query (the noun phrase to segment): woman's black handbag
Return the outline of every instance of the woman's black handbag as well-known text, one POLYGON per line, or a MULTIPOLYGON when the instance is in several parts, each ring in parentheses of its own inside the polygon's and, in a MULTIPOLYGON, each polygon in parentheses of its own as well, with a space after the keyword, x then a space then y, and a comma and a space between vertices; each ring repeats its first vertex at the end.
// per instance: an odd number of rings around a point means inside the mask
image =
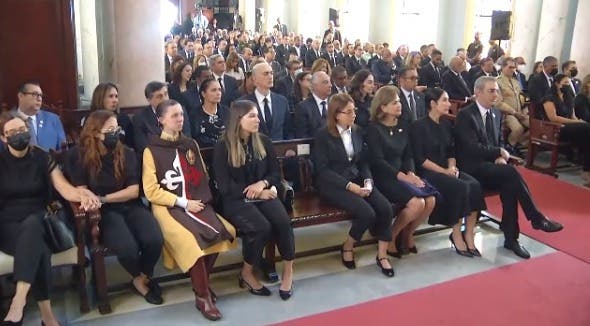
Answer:
POLYGON ((47 239, 49 245, 54 253, 57 253, 65 251, 74 247, 75 245, 73 234, 66 224, 65 219, 66 213, 59 201, 55 201, 48 205, 46 213, 43 220, 46 231, 47 239))

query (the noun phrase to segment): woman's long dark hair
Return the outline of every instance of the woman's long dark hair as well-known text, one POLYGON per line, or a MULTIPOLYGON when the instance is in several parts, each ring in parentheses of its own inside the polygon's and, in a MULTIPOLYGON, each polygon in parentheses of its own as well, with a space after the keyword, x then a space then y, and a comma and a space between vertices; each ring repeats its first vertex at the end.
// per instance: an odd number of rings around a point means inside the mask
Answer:
POLYGON ((565 104, 568 108, 573 108, 574 102, 574 95, 572 91, 568 88, 566 92, 562 92, 563 97, 563 101, 559 96, 558 90, 559 84, 563 79, 569 77, 563 74, 557 74, 554 78, 553 85, 552 83, 551 89, 551 93, 553 96, 555 101, 557 101, 565 104))

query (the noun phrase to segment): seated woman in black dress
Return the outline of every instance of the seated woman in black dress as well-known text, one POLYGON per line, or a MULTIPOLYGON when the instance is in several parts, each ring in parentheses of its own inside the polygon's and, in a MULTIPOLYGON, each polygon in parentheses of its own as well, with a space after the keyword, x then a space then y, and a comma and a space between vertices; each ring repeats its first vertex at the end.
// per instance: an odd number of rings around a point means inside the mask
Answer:
POLYGON ((554 81, 551 89, 551 93, 543 100, 543 109, 539 110, 543 118, 549 121, 564 124, 560 131, 560 140, 568 142, 579 148, 583 163, 583 170, 582 177, 588 182, 584 185, 590 188, 590 123, 577 118, 573 109, 574 96, 571 87, 569 77, 559 74, 554 77, 554 81))
POLYGON ((312 155, 316 174, 316 184, 321 197, 331 204, 348 212, 353 216, 352 226, 341 250, 343 265, 350 270, 356 268, 353 251, 354 243, 360 240, 367 229, 372 228, 378 241, 378 250, 376 258, 376 262, 383 274, 390 277, 394 276, 394 271, 387 257, 387 247, 392 238, 390 230, 393 213, 391 204, 373 185, 373 179, 364 150, 362 134, 360 128, 354 125, 355 115, 355 108, 353 99, 347 94, 338 94, 332 96, 329 102, 326 126, 316 132, 314 147, 312 155))
POLYGON ((293 264, 295 251, 294 236, 289 217, 282 203, 276 196, 281 176, 278 162, 270 139, 258 131, 260 122, 256 104, 250 101, 239 100, 232 103, 226 133, 215 146, 213 167, 216 180, 222 200, 224 214, 242 235, 243 267, 239 275, 239 287, 247 287, 252 294, 266 296, 271 295, 270 291, 257 280, 253 273, 253 266, 259 265, 265 244, 272 238, 274 238, 284 263, 279 295, 284 301, 292 296, 293 264))
POLYGON ((200 147, 213 147, 217 142, 225 128, 228 113, 226 107, 220 104, 222 93, 221 87, 218 81, 212 78, 207 78, 201 84, 200 89, 200 93, 202 105, 198 106, 195 110, 189 112, 189 117, 191 128, 191 134, 198 143, 200 147))
POLYGON ((189 114, 197 108, 201 104, 195 83, 190 80, 193 73, 192 65, 188 62, 184 61, 173 71, 172 77, 172 81, 168 86, 169 98, 178 101, 183 107, 184 111, 189 114))
POLYGON ((454 148, 454 139, 450 121, 442 117, 449 112, 450 104, 448 94, 440 88, 430 88, 425 91, 425 101, 428 112, 427 116, 415 122, 410 129, 410 136, 414 161, 419 175, 429 181, 437 188, 441 195, 429 220, 429 224, 443 224, 452 227, 452 232, 449 238, 459 255, 469 257, 481 255, 474 243, 474 229, 481 210, 487 209, 481 187, 478 181, 471 176, 457 169, 454 148), (467 217, 464 235, 461 232, 461 222, 463 217, 467 217))
POLYGON ((80 135, 80 145, 69 151, 66 170, 73 185, 88 189, 98 196, 102 202, 100 227, 103 243, 116 254, 120 263, 133 278, 132 284, 148 303, 162 304, 161 290, 157 284, 150 280, 162 250, 163 240, 159 226, 153 215, 139 200, 140 169, 135 152, 125 146, 119 141, 120 131, 115 115, 109 111, 99 110, 92 113, 88 117, 80 135))
POLYGON ((289 98, 288 97, 290 107, 292 113, 296 108, 297 104, 307 99, 311 94, 311 79, 312 77, 310 73, 302 71, 296 75, 295 80, 293 84, 293 89, 290 93, 289 98))
POLYGON ((399 97, 399 90, 394 86, 384 86, 379 89, 373 99, 371 107, 371 121, 367 133, 367 142, 372 171, 375 177, 377 187, 391 203, 405 205, 396 218, 391 232, 393 241, 389 243, 388 255, 399 258, 406 248, 409 252, 417 253, 413 235, 418 226, 428 218, 435 205, 435 190, 425 181, 414 174, 414 168, 409 141, 409 124, 404 120, 399 120, 401 113, 401 105, 399 97))
POLYGON ((580 88, 580 94, 576 95, 574 103, 575 113, 576 117, 590 123, 590 75, 586 75, 582 81, 580 88))
POLYGON ((56 189, 58 193, 68 201, 81 202, 83 209, 97 209, 100 205, 99 199, 87 190, 75 188, 66 180, 56 163, 47 152, 35 146, 28 146, 31 135, 24 121, 3 112, 0 116, 0 139, 8 148, 0 153, 0 251, 14 257, 13 277, 16 282, 16 291, 8 311, 1 324, 6 325, 21 325, 27 296, 30 290, 38 304, 42 321, 46 325, 59 325, 52 312, 49 294, 51 283, 51 252, 42 218, 46 212, 46 207, 51 199, 50 188, 56 189))
POLYGON ((100 83, 94 90, 91 102, 90 112, 101 110, 106 110, 114 113, 118 124, 122 130, 121 141, 127 146, 134 149, 133 136, 133 128, 131 120, 127 114, 121 113, 119 109, 118 90, 117 86, 113 83, 109 82, 100 83))
POLYGON ((362 69, 355 73, 351 80, 350 84, 349 95, 353 98, 355 106, 357 110, 356 115, 355 124, 363 128, 363 132, 366 134, 370 118, 370 110, 374 88, 374 77, 370 71, 366 69, 362 69))

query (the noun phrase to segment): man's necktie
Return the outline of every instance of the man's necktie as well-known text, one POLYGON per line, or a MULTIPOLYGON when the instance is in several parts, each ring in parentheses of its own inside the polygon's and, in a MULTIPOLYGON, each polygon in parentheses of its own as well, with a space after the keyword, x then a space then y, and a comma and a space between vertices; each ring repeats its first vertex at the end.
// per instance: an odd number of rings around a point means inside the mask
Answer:
POLYGON ((222 78, 220 77, 219 76, 218 81, 219 82, 221 89, 222 93, 224 93, 224 89, 222 81, 222 78))
POLYGON ((496 146, 497 146, 497 140, 495 136, 494 128, 494 124, 492 116, 492 114, 489 109, 486 113, 486 119, 485 117, 486 122, 485 125, 486 133, 486 137, 487 135, 489 145, 496 146))
POLYGON ((333 54, 331 56, 331 60, 334 67, 336 64, 335 58, 333 54))
POLYGON ((321 110, 321 115, 323 120, 327 119, 326 118, 327 113, 326 108, 326 101, 323 101, 320 103, 322 107, 321 110))
POLYGON ((267 127, 269 134, 271 133, 272 123, 272 117, 270 108, 268 102, 268 98, 265 97, 263 101, 264 103, 264 113, 265 123, 267 127))
POLYGON ((37 145, 37 131, 36 131, 32 117, 28 117, 27 120, 27 126, 29 129, 30 134, 31 136, 29 144, 32 145, 37 145))
POLYGON ((417 116, 415 100, 413 94, 413 92, 410 92, 409 97, 409 102, 411 113, 412 121, 413 121, 417 120, 417 116))

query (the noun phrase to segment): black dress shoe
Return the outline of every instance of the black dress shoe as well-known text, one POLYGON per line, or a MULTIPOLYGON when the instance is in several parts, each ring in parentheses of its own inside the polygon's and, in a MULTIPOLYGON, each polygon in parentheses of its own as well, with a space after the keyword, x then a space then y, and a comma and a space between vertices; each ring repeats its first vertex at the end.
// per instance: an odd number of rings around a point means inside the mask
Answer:
POLYGON ((286 291, 282 290, 279 287, 279 295, 282 300, 285 301, 289 300, 293 294, 293 286, 290 287, 292 288, 286 291))
POLYGON ((541 218, 541 219, 534 221, 531 223, 534 229, 541 230, 547 232, 557 232, 563 229, 563 227, 560 223, 553 221, 550 220, 545 217, 541 218))
POLYGON ((264 286, 258 289, 255 289, 248 283, 243 279, 241 273, 239 276, 239 287, 242 288, 246 287, 249 291, 251 294, 261 296, 270 296, 271 294, 270 290, 264 286))
MULTIPOLYGON (((475 257, 482 257, 482 256, 480 252, 477 248, 469 248, 468 244, 467 246, 467 249, 472 256, 475 257)), ((465 243, 467 244, 467 243, 465 239, 465 231, 462 231, 462 237, 465 243)))
POLYGON ((162 295, 162 290, 158 283, 152 279, 149 279, 148 288, 157 295, 160 296, 162 295))
POLYGON ((24 318, 17 322, 11 321, 2 321, 0 325, 3 326, 21 326, 24 318))
POLYGON ((505 248, 512 251, 518 256, 524 259, 529 259, 530 257, 530 253, 517 241, 513 241, 515 242, 505 242, 504 244, 504 248, 505 248))
POLYGON ((353 259, 354 260, 350 261, 345 260, 343 256, 344 252, 353 252, 353 250, 346 250, 343 248, 341 248, 341 260, 343 265, 348 269, 355 269, 356 267, 356 265, 354 259, 354 253, 353 255, 353 259))
POLYGON ((160 305, 163 304, 163 298, 152 290, 149 290, 147 294, 144 297, 144 298, 148 303, 156 305, 160 305))
POLYGON ((384 268, 381 262, 383 260, 387 260, 389 259, 385 257, 381 258, 380 259, 377 255, 376 260, 377 265, 381 270, 381 271, 385 276, 389 277, 393 277, 394 275, 394 269, 392 268, 384 268))

